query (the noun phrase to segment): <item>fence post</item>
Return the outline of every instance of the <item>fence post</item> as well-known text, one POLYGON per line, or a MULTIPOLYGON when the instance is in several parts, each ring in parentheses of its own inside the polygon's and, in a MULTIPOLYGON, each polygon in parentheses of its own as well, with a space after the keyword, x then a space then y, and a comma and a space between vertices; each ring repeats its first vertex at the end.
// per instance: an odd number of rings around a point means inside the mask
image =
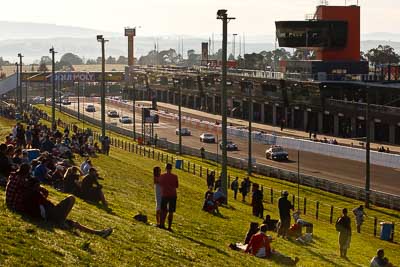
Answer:
POLYGON ((331 205, 330 214, 330 224, 332 224, 333 220, 333 211, 334 207, 335 206, 331 205))
POLYGON ((190 173, 190 161, 188 161, 187 172, 190 173))
POLYGON ((375 218, 374 216, 374 237, 376 237, 377 231, 377 221, 378 221, 376 216, 375 218))
POLYGON ((392 242, 394 242, 394 238, 395 228, 395 224, 396 223, 392 222, 393 226, 391 235, 390 240, 392 242))
POLYGON ((168 153, 166 156, 166 163, 168 163, 169 155, 168 153))
POLYGON ((318 221, 319 211, 319 201, 317 201, 316 204, 316 218, 318 221))
POLYGON ((151 148, 149 148, 148 153, 148 158, 151 158, 151 148))
POLYGON ((131 152, 131 143, 129 141, 128 146, 128 151, 131 152))
POLYGON ((307 201, 305 197, 304 199, 304 205, 303 210, 303 214, 306 215, 306 207, 307 201))
POLYGON ((158 150, 157 155, 158 153, 157 160, 160 161, 160 151, 159 152, 158 150))
POLYGON ((196 175, 196 166, 194 162, 193 167, 193 174, 196 175))
POLYGON ((274 192, 272 187, 270 191, 271 191, 271 204, 273 204, 273 198, 274 192))
POLYGON ((200 165, 200 177, 202 177, 202 165, 200 165))
POLYGON ((143 154, 142 153, 142 147, 140 145, 139 150, 139 155, 143 154))
POLYGON ((161 162, 163 162, 164 154, 165 153, 161 153, 161 162))
POLYGON ((292 199, 292 203, 294 207, 295 205, 295 195, 293 194, 292 199))
POLYGON ((153 148, 152 155, 153 161, 155 158, 155 152, 153 148))

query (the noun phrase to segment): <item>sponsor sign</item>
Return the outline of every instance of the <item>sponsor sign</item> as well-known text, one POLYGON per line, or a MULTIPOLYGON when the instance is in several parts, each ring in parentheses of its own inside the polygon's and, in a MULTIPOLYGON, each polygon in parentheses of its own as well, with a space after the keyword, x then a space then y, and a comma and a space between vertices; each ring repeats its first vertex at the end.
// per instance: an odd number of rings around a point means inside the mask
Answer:
POLYGON ((80 72, 63 72, 61 73, 56 73, 55 76, 55 80, 58 81, 83 81, 81 82, 88 81, 86 82, 92 81, 96 81, 94 73, 80 72))

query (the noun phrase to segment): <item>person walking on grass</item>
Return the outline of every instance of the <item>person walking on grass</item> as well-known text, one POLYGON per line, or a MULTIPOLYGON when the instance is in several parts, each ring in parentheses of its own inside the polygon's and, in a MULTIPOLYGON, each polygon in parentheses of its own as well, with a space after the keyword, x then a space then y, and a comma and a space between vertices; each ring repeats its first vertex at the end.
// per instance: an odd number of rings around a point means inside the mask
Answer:
POLYGON ((339 238, 340 256, 344 258, 347 258, 347 250, 349 249, 351 240, 351 221, 349 217, 348 216, 348 211, 345 207, 342 211, 342 216, 338 218, 335 225, 336 229, 339 233, 339 238))
POLYGON ((160 224, 161 206, 161 194, 159 182, 159 178, 161 174, 161 168, 157 166, 153 168, 154 187, 155 192, 156 208, 156 218, 157 226, 161 225, 160 224))
POLYGON ((166 173, 165 173, 159 177, 159 182, 161 194, 161 205, 160 228, 165 230, 165 221, 167 217, 168 212, 168 230, 171 231, 171 227, 173 220, 173 214, 176 210, 176 206, 177 194, 176 190, 178 187, 178 176, 172 173, 172 166, 169 162, 166 165, 166 173))
POLYGON ((360 206, 354 209, 353 208, 353 213, 355 216, 357 231, 359 234, 361 230, 361 225, 362 225, 364 221, 364 216, 365 218, 366 214, 364 211, 363 205, 360 205, 360 206))

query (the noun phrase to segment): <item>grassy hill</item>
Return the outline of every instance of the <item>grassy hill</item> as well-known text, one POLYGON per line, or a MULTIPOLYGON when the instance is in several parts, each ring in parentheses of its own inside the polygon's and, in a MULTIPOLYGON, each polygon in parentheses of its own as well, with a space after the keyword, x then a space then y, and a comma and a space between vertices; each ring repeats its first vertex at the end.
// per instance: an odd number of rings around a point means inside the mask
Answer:
MULTIPOLYGON (((251 221, 261 221, 251 215, 251 208, 247 203, 231 200, 228 207, 220 209, 222 216, 214 216, 201 211, 202 201, 206 186, 205 179, 179 170, 173 170, 178 174, 180 181, 177 210, 173 233, 134 221, 132 217, 139 213, 147 214, 151 222, 155 222, 155 208, 151 169, 157 165, 162 166, 160 162, 118 149, 113 147, 109 157, 100 155, 92 161, 102 177, 105 195, 113 211, 108 212, 100 207, 78 199, 70 217, 94 228, 114 227, 114 233, 106 239, 75 231, 67 231, 55 228, 44 222, 37 221, 21 216, 6 209, 4 203, 5 193, 0 190, 0 266, 83 266, 87 265, 94 266, 280 266, 273 261, 259 259, 228 249, 228 243, 242 241, 251 221)), ((315 220, 311 210, 304 218, 314 223, 314 243, 307 245, 301 245, 296 242, 279 239, 274 232, 270 234, 276 239, 272 244, 273 248, 290 256, 298 256, 300 260, 298 266, 366 266, 378 247, 385 248, 386 255, 396 265, 400 265, 399 245, 382 241, 368 233, 359 234, 353 233, 352 244, 349 253, 349 262, 338 257, 337 233, 332 225, 326 220, 315 220)), ((331 203, 336 206, 355 207, 359 202, 316 190, 302 187, 301 194, 324 203, 331 203)), ((294 185, 265 177, 252 177, 252 179, 266 186, 294 191, 294 185)), ((383 209, 367 211, 370 216, 379 216, 394 220, 399 217, 399 212, 383 209)), ((13 122, 0 118, 0 141, 7 134, 13 122)), ((58 201, 67 196, 49 188, 51 200, 58 201)), ((277 204, 266 204, 266 212, 277 218, 277 204)), ((229 169, 243 178, 243 171, 229 169)), ((74 119, 64 116, 63 121, 71 121, 74 119)), ((76 157, 75 162, 79 164, 83 159, 76 157)), ((212 168, 213 162, 203 163, 212 168)), ((340 214, 335 209, 335 218, 340 214)))

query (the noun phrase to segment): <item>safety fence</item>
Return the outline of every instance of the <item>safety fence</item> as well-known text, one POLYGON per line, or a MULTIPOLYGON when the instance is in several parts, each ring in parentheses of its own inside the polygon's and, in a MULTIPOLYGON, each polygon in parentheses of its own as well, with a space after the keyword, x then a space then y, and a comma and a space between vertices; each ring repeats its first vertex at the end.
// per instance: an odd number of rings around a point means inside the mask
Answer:
MULTIPOLYGON (((301 139, 264 133, 259 131, 252 131, 252 138, 255 142, 268 145, 279 145, 289 149, 311 152, 328 156, 337 157, 361 162, 365 162, 365 149, 356 148, 332 144, 317 142, 310 140, 301 139)), ((393 168, 398 168, 400 165, 400 155, 396 154, 384 153, 370 150, 370 158, 371 164, 393 168)), ((188 116, 181 116, 181 121, 185 124, 208 131, 217 133, 221 133, 221 125, 206 120, 202 120, 188 116)), ((235 136, 243 139, 248 138, 248 130, 243 127, 228 126, 228 135, 235 136)), ((175 113, 171 113, 164 110, 159 110, 158 115, 167 119, 174 120, 179 120, 179 116, 175 113)), ((109 103, 119 106, 119 107, 132 108, 132 105, 118 100, 108 99, 109 103)))
MULTIPOLYGON (((184 171, 205 179, 212 169, 188 160, 181 160, 179 156, 167 151, 178 152, 179 145, 162 139, 150 145, 143 145, 118 138, 110 137, 111 146, 151 159, 165 163, 176 164, 176 160, 180 161, 180 170, 184 171)), ((365 191, 361 188, 349 185, 333 182, 328 180, 300 174, 300 181, 297 173, 257 163, 254 166, 254 172, 263 175, 309 186, 338 194, 360 200, 364 200, 365 196, 365 191)), ((299 197, 294 194, 289 197, 295 207, 301 211, 303 215, 314 221, 325 221, 334 224, 336 219, 340 215, 342 208, 331 205, 304 197, 299 197)), ((370 199, 372 204, 398 210, 400 207, 400 197, 379 192, 371 191, 370 199)), ((363 231, 375 236, 379 235, 379 225, 385 221, 375 217, 371 217, 367 216, 363 225, 363 231)), ((282 191, 262 185, 261 188, 264 193, 264 200, 266 204, 276 204, 282 191)), ((247 169, 247 161, 245 162, 241 159, 232 157, 228 157, 228 162, 229 166, 241 169, 247 169)), ((108 125, 108 130, 120 134, 127 136, 132 136, 132 131, 112 125, 108 125)), ((199 157, 201 157, 200 150, 184 146, 182 148, 183 154, 199 157)), ((205 159, 217 162, 219 156, 215 153, 209 152, 205 152, 205 159)), ((85 116, 85 120, 90 123, 96 125, 100 125, 100 122, 94 118, 85 116)), ((400 232, 394 226, 400 222, 390 222, 393 226, 393 235, 400 235, 400 232)), ((93 132, 94 139, 100 141, 102 136, 97 132, 93 132)), ((234 176, 228 172, 228 185, 230 185, 234 176)), ((66 112, 73 116, 76 115, 74 111, 69 109, 65 109, 66 112)), ((142 137, 140 133, 136 133, 136 137, 142 137)), ((68 125, 61 125, 60 126, 65 127, 68 125)), ((146 138, 150 140, 150 135, 146 138)))
MULTIPOLYGON (((365 198, 365 189, 360 187, 331 181, 323 178, 307 175, 300 173, 300 184, 316 188, 348 197, 363 201, 365 198)), ((254 165, 254 171, 259 174, 288 181, 297 183, 298 179, 298 173, 291 171, 264 164, 256 163, 254 165)), ((372 190, 370 193, 370 200, 372 204, 393 209, 400 210, 400 196, 372 190)), ((158 147, 177 152, 179 148, 178 144, 172 142, 161 138, 157 142, 158 147)), ((115 125, 107 124, 107 130, 127 136, 133 136, 133 131, 130 129, 122 128, 115 125)), ((234 167, 242 169, 247 168, 246 162, 242 158, 228 157, 228 165, 234 167)), ((199 157, 201 156, 200 150, 185 146, 184 146, 182 148, 183 153, 189 155, 199 157)), ((92 117, 81 114, 81 118, 90 123, 97 126, 100 126, 100 121, 92 117)), ((218 154, 206 151, 206 156, 213 161, 217 161, 218 154)), ((71 109, 63 108, 63 111, 75 117, 77 116, 77 112, 71 109)), ((136 133, 136 137, 140 137, 141 133, 136 133)), ((148 140, 150 140, 150 136, 145 135, 148 140)))

